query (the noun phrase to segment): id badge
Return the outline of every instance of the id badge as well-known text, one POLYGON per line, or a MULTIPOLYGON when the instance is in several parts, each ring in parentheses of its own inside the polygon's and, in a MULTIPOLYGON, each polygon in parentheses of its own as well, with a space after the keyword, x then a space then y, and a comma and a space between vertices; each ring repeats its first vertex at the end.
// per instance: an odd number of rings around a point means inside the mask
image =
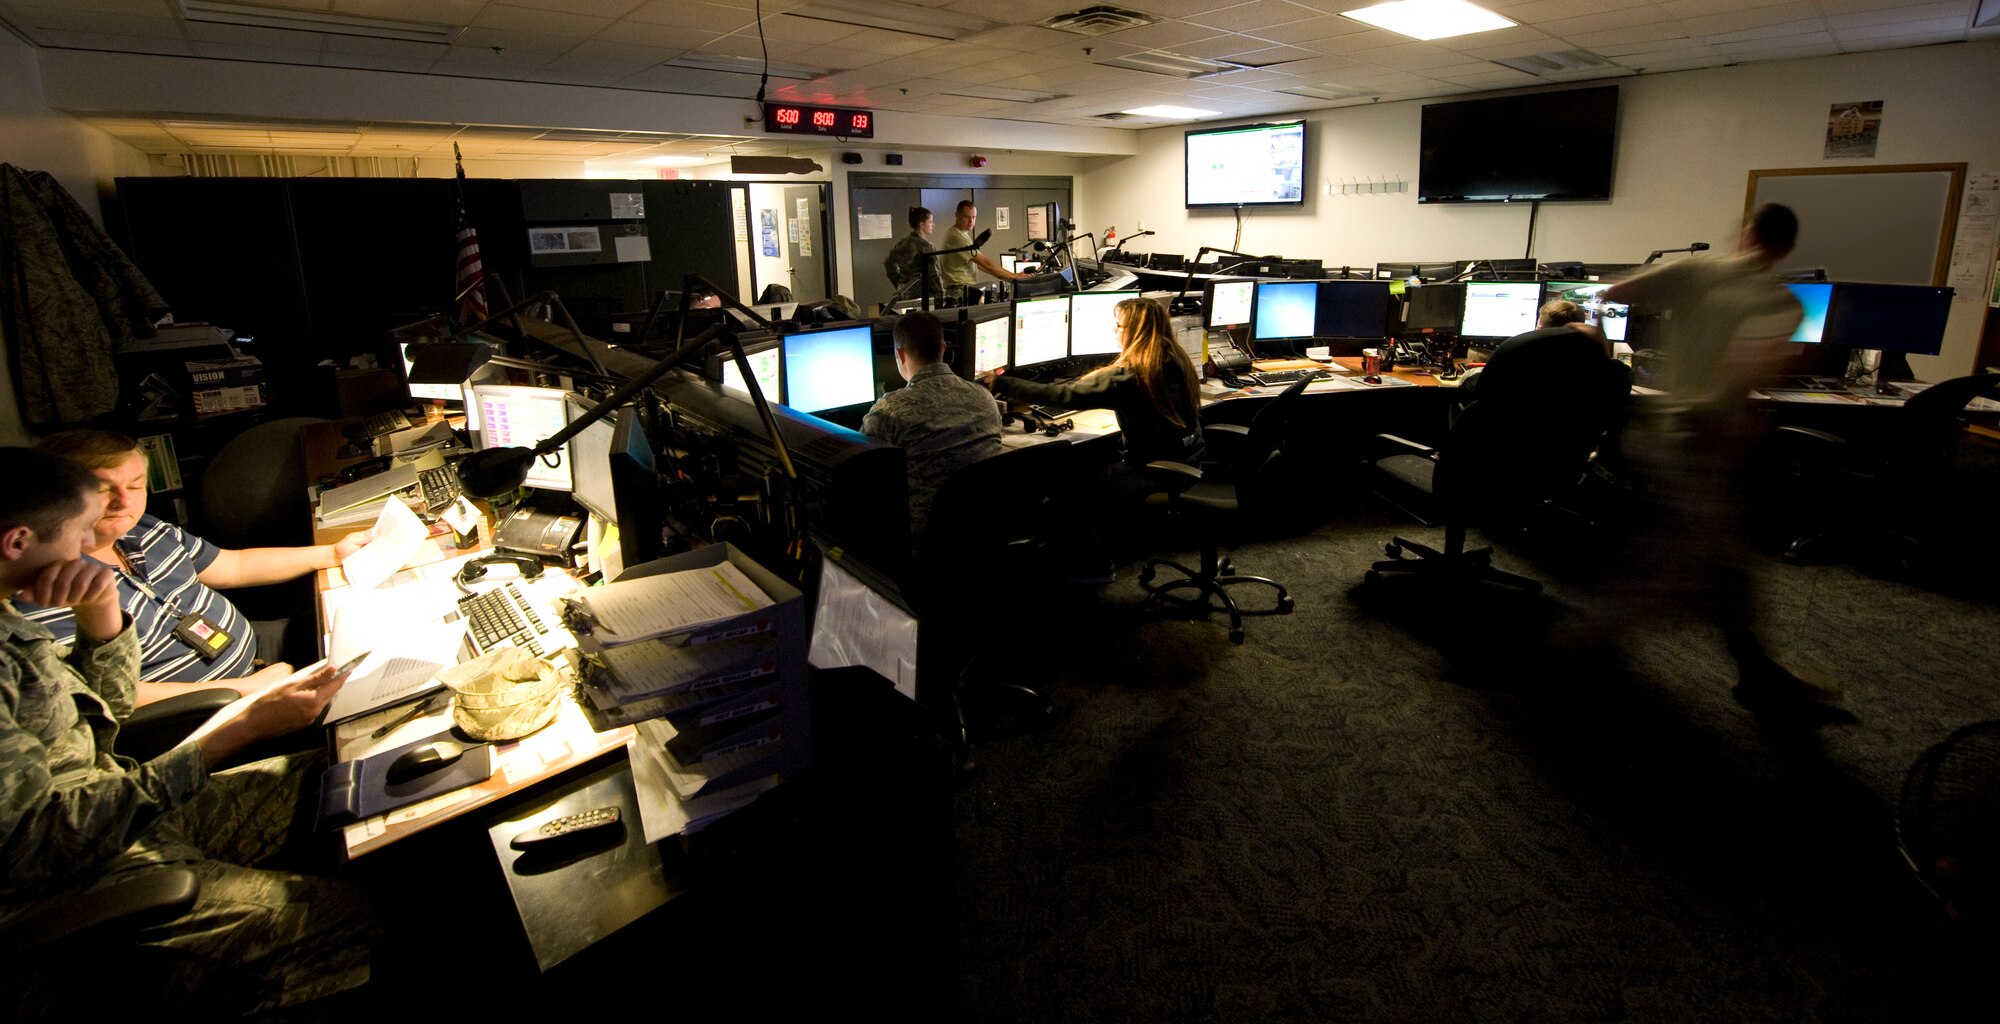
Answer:
POLYGON ((235 638, 204 617, 197 614, 188 614, 180 620, 174 632, 176 638, 191 648, 206 662, 213 662, 228 650, 235 638))

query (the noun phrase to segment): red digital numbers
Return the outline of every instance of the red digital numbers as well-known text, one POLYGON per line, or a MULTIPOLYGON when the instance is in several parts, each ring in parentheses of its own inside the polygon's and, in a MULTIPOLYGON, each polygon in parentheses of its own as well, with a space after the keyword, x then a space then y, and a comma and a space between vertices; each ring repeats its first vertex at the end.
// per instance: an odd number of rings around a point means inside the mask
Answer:
POLYGON ((856 131, 866 131, 870 126, 870 118, 868 114, 860 113, 852 114, 851 126, 856 131))
POLYGON ((776 121, 781 124, 792 125, 799 124, 801 112, 797 107, 781 107, 776 109, 774 116, 776 121))
POLYGON ((820 110, 814 112, 812 118, 813 124, 818 127, 832 127, 835 122, 835 113, 829 110, 820 110))
POLYGON ((773 132, 841 137, 853 136, 873 138, 873 121, 871 112, 833 107, 819 107, 794 104, 765 103, 765 130, 773 132))

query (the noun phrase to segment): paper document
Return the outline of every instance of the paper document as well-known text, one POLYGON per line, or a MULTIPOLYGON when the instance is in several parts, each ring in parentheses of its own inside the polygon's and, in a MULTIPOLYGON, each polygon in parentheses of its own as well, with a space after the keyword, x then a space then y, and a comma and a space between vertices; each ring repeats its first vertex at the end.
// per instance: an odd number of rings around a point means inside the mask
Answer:
POLYGON ((604 645, 622 644, 692 630, 771 605, 773 601, 735 565, 725 562, 715 566, 617 582, 588 591, 580 600, 593 637, 604 645))
POLYGON ((385 503, 375 522, 372 540, 342 562, 341 568, 350 586, 360 590, 373 590, 410 561, 429 535, 428 530, 412 511, 401 501, 393 500, 385 503))
POLYGON ((322 669, 329 663, 330 659, 323 659, 267 684, 245 692, 235 701, 219 710, 206 721, 188 734, 179 745, 186 745, 195 743, 214 732, 225 724, 242 716, 255 701, 269 692, 294 683, 322 669))
POLYGON ((335 722, 369 712, 435 687, 437 672, 457 662, 466 626, 458 617, 456 603, 447 597, 441 604, 436 589, 419 585, 374 590, 365 595, 351 595, 331 611, 330 659, 339 664, 365 651, 370 652, 329 706, 326 721, 335 722))

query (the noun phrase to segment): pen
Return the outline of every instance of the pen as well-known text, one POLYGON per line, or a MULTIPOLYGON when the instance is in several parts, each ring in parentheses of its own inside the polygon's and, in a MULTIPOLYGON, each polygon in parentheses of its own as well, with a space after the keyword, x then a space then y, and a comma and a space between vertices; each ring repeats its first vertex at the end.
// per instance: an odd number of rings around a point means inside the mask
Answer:
POLYGON ((441 694, 428 697, 411 707, 401 715, 371 733, 371 739, 378 739, 404 724, 436 709, 435 704, 441 694))

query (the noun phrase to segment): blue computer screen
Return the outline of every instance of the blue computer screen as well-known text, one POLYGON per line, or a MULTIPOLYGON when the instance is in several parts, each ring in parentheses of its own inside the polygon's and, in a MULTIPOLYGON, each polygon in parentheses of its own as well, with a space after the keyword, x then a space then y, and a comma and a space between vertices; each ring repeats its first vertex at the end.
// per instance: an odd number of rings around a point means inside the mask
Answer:
POLYGON ((798 411, 810 413, 869 402, 876 398, 871 326, 859 326, 786 336, 783 340, 787 404, 798 411))
POLYGON ((1804 317, 1789 339, 1793 342, 1817 344, 1821 342, 1834 286, 1829 283, 1792 283, 1785 285, 1804 307, 1804 317))
POLYGON ((1317 312, 1319 284, 1313 281, 1285 282, 1259 281, 1256 287, 1253 340, 1308 338, 1313 336, 1317 312))

